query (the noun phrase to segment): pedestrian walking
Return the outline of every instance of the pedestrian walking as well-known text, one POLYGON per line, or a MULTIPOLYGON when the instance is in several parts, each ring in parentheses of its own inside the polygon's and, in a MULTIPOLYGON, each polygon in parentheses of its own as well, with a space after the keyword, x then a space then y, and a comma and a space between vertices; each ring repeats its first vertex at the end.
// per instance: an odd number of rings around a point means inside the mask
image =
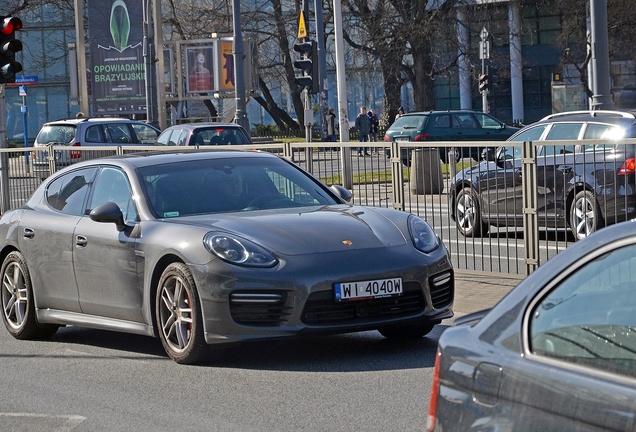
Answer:
MULTIPOLYGON (((368 109, 368 116, 370 121, 369 140, 371 142, 377 142, 378 140, 379 120, 373 109, 368 109)), ((374 147, 371 153, 376 154, 378 148, 374 147)))
MULTIPOLYGON (((360 142, 368 142, 370 127, 370 122, 369 117, 367 113, 366 107, 362 106, 360 109, 360 112, 355 121, 355 127, 358 131, 359 139, 360 142)), ((358 156, 369 155, 367 147, 358 147, 358 156)))
POLYGON ((330 108, 325 118, 326 122, 327 136, 327 140, 331 142, 336 142, 336 133, 335 120, 336 118, 334 108, 330 108))

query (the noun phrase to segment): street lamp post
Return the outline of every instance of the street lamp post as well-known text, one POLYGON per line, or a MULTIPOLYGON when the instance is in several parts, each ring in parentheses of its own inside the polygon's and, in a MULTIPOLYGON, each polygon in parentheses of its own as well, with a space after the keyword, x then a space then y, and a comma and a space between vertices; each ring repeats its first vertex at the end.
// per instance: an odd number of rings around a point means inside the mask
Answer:
POLYGON ((234 35, 233 52, 234 64, 236 105, 235 122, 240 125, 250 134, 249 120, 246 111, 245 93, 244 70, 244 56, 242 35, 241 31, 240 6, 240 0, 232 0, 233 10, 233 31, 234 35))

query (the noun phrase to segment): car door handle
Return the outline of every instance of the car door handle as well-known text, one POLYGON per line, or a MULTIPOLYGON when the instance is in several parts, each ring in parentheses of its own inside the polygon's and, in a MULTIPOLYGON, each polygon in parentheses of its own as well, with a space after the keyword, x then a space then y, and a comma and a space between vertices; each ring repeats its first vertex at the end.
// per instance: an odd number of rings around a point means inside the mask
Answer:
POLYGON ((23 231, 23 237, 26 238, 30 239, 34 238, 35 234, 34 230, 30 228, 24 228, 23 231))
POLYGON ((87 244, 87 238, 81 235, 77 235, 76 238, 76 246, 83 247, 85 247, 87 244))

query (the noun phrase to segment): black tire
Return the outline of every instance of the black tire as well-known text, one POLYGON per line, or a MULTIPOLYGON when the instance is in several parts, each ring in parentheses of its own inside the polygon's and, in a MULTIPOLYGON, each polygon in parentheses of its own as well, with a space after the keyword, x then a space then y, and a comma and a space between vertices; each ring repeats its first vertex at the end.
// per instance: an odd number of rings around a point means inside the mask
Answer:
POLYGON ((431 323, 430 324, 412 325, 382 328, 378 329, 381 335, 389 339, 398 340, 414 340, 419 339, 431 332, 435 325, 431 323))
POLYGON ((156 293, 156 322, 159 335, 164 349, 170 358, 180 364, 197 364, 209 357, 210 349, 205 341, 201 309, 194 281, 192 275, 186 266, 181 263, 172 263, 164 271, 159 281, 156 293))
POLYGON ((49 338, 56 332, 59 326, 46 324, 39 324, 36 318, 34 300, 30 276, 24 257, 19 251, 13 251, 7 255, 0 270, 0 276, 2 280, 1 292, 2 316, 4 324, 8 331, 14 338, 22 340, 49 338))
POLYGON ((576 241, 581 240, 590 235, 599 229, 604 225, 599 207, 592 192, 586 190, 576 194, 574 199, 570 208, 570 216, 569 220, 571 232, 572 232, 576 241))
POLYGON ((455 201, 454 215, 457 228, 460 233, 466 237, 478 237, 488 232, 488 225, 483 222, 481 212, 479 201, 477 195, 472 188, 466 187, 459 192, 455 201))

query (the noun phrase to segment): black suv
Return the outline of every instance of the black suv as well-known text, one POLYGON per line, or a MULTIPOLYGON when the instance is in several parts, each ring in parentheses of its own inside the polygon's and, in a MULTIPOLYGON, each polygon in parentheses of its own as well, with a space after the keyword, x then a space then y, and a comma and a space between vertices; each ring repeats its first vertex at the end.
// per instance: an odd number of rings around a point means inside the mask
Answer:
POLYGON ((636 158, 635 145, 612 141, 636 137, 636 111, 578 111, 554 114, 523 128, 507 141, 543 143, 536 147, 536 185, 522 185, 521 177, 522 163, 522 147, 509 145, 484 154, 485 160, 457 174, 450 186, 451 217, 455 220, 458 229, 465 237, 485 234, 490 226, 522 227, 523 217, 522 191, 536 191, 536 205, 539 223, 544 228, 569 229, 576 239, 581 239, 604 226, 636 217, 636 158))
MULTIPOLYGON (((385 142, 402 141, 416 142, 425 141, 504 141, 520 129, 511 127, 486 113, 467 110, 456 110, 454 111, 442 111, 412 112, 399 117, 388 129, 384 138, 385 142)), ((458 157, 471 157, 476 161, 480 160, 482 148, 462 147, 458 157)), ((448 148, 440 147, 440 158, 444 163, 448 163, 448 148)))

